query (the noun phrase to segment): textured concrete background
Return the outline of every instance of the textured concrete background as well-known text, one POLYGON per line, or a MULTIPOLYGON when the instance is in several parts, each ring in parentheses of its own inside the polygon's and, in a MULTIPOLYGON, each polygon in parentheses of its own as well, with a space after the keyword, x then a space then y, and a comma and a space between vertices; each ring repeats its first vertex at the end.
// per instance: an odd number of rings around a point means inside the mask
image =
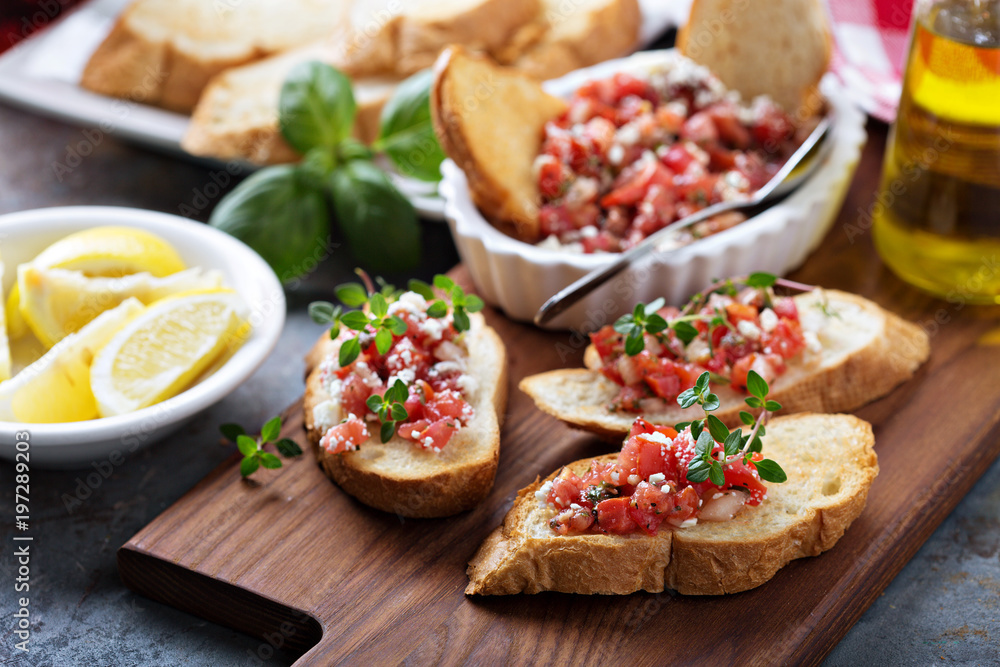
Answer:
MULTIPOLYGON (((115 550, 231 453, 233 447, 220 445, 216 426, 235 420, 251 430, 295 400, 303 390, 301 356, 321 330, 304 315, 308 301, 328 296, 330 287, 349 278, 353 261, 342 251, 289 297, 289 319, 276 352, 246 384, 167 441, 134 453, 79 504, 68 508, 64 499, 75 494, 85 472, 31 472, 32 533, 35 537, 30 597, 34 617, 30 654, 14 652, 11 617, 15 603, 10 517, 13 513, 12 466, 0 463, 0 533, 5 553, 0 559, 0 661, 15 665, 287 665, 293 658, 258 640, 177 611, 131 593, 122 585, 115 567, 115 550)), ((825 661, 831 667, 876 664, 1000 664, 1000 463, 995 464, 825 661)), ((67 149, 84 139, 80 130, 0 106, 0 213, 59 205, 124 205, 177 213, 182 204, 191 205, 210 180, 210 169, 154 154, 106 138, 60 182, 52 165, 66 160, 67 149)), ((425 228, 426 261, 417 275, 425 277, 452 266, 458 260, 444 225, 428 222, 425 228)), ((875 127, 868 151, 880 152, 885 132, 875 127)))

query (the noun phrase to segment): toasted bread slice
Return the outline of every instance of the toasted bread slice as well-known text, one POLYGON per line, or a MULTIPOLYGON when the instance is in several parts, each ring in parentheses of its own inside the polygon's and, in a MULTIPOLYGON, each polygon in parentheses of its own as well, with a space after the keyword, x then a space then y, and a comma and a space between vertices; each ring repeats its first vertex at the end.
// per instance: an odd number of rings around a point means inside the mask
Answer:
POLYGON ((119 17, 108 36, 91 57, 82 75, 81 86, 98 93, 141 101, 188 114, 194 108, 203 90, 213 76, 227 69, 327 37, 337 25, 346 22, 347 3, 324 0, 294 0, 283 2, 272 0, 241 0, 237 2, 206 2, 202 0, 136 0, 119 17))
MULTIPOLYGON (((822 347, 818 352, 806 352, 789 362, 787 371, 772 383, 769 397, 781 403, 785 414, 800 412, 844 412, 853 410, 883 395, 910 378, 929 355, 929 339, 923 330, 859 296, 839 291, 818 289, 795 297, 803 329, 815 333, 822 347), (831 316, 820 308, 824 303, 831 316)), ((519 387, 534 399, 540 409, 574 426, 594 432, 607 439, 615 441, 628 432, 637 414, 623 411, 609 411, 607 406, 617 395, 620 387, 599 372, 600 360, 592 347, 584 357, 588 368, 552 371, 524 378, 519 387)), ((725 385, 716 389, 722 405, 714 414, 731 427, 739 424, 739 411, 748 409, 744 402, 745 394, 725 385)), ((664 411, 641 415, 656 424, 672 424, 690 419, 698 414, 694 407, 684 411, 677 404, 664 411)))
POLYGON ((405 76, 431 66, 443 48, 451 44, 464 44, 476 50, 492 52, 511 42, 522 26, 531 22, 539 12, 539 0, 413 0, 403 3, 392 0, 358 0, 351 9, 348 21, 335 40, 341 45, 334 64, 352 76, 405 76))
MULTIPOLYGON (((298 160, 301 156, 283 139, 278 124, 278 104, 281 88, 289 72, 295 65, 313 60, 330 62, 330 47, 326 42, 301 48, 248 65, 231 69, 214 78, 205 91, 192 116, 192 121, 180 145, 191 154, 223 159, 243 159, 259 164, 271 164, 298 160)), ((389 99, 398 81, 390 79, 365 79, 353 82, 357 111, 354 133, 357 138, 368 143, 377 137, 382 106, 389 99)))
MULTIPOLYGON (((743 591, 761 585, 792 559, 817 555, 832 548, 865 506, 869 489, 878 471, 871 425, 850 415, 802 414, 774 419, 768 426, 764 445, 767 456, 779 462, 789 477, 784 484, 768 484, 767 497, 759 507, 746 507, 730 521, 718 523, 701 522, 692 527, 670 530, 662 526, 655 536, 596 534, 559 536, 547 526, 554 512, 534 497, 539 481, 520 491, 504 522, 485 541, 469 564, 467 594, 491 595, 553 591, 586 594, 626 594, 641 590, 659 592, 669 588, 688 595, 713 595, 743 591)), ((574 473, 583 474, 589 466, 591 458, 569 464, 574 473)), ((613 462, 617 455, 611 454, 597 460, 613 462)))
POLYGON ((508 48, 494 54, 499 62, 511 65, 531 76, 541 80, 558 77, 571 71, 631 53, 638 45, 641 16, 638 0, 581 0, 571 3, 560 0, 543 0, 540 12, 534 24, 522 31, 522 35, 531 34, 522 44, 513 44, 508 48))
POLYGON ((565 101, 546 93, 536 80, 511 68, 500 67, 484 56, 470 55, 463 47, 450 47, 438 59, 431 97, 431 110, 436 133, 444 151, 465 172, 473 199, 485 216, 503 229, 523 240, 538 240, 540 233, 538 218, 539 195, 532 167, 532 158, 539 152, 544 124, 566 110, 565 101))
POLYGON ((319 363, 339 348, 325 334, 306 358, 311 370, 308 376, 304 401, 304 419, 309 439, 314 444, 318 459, 325 472, 345 491, 367 505, 406 517, 428 518, 448 516, 472 508, 484 499, 492 488, 499 455, 500 429, 507 401, 507 368, 505 347, 494 330, 486 325, 480 314, 470 315, 472 327, 466 334, 469 348, 468 373, 478 380, 474 391, 467 397, 475 412, 471 421, 454 435, 445 448, 439 453, 421 449, 397 435, 384 445, 377 436, 360 445, 360 450, 331 455, 318 444, 324 434, 314 419, 315 407, 330 398, 321 381, 319 363))
POLYGON ((735 0, 694 0, 688 21, 678 35, 677 46, 681 53, 710 69, 728 88, 739 91, 746 100, 765 93, 775 100, 796 120, 802 120, 818 112, 822 106, 822 99, 818 92, 819 81, 828 68, 831 55, 831 40, 826 11, 820 0, 774 0, 752 3, 735 0))

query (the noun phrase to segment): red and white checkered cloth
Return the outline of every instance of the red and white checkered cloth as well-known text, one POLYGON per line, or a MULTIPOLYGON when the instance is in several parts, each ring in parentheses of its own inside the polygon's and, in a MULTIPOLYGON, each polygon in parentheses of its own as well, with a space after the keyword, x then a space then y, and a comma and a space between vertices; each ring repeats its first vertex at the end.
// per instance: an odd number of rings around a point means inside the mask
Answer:
POLYGON ((838 76, 853 99, 869 114, 886 122, 892 122, 895 118, 901 91, 912 5, 912 0, 828 0, 834 38, 834 50, 830 69, 838 76))

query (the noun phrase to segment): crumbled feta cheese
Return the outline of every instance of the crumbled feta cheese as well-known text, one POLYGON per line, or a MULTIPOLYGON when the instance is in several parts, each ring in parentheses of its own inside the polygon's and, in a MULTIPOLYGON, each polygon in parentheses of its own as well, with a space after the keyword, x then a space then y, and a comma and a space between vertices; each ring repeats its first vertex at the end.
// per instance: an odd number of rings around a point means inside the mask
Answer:
POLYGON ((434 354, 435 358, 445 361, 460 361, 465 356, 463 350, 457 345, 450 341, 442 341, 434 350, 434 354))
POLYGON ((765 332, 772 332, 779 323, 779 318, 773 310, 769 308, 766 308, 761 311, 759 319, 760 321, 760 328, 765 332))
POLYGON ((636 474, 630 474, 627 479, 628 484, 635 486, 639 484, 642 480, 640 476, 636 474))
POLYGON ((621 144, 613 143, 608 152, 608 158, 610 163, 614 165, 620 165, 624 159, 625 153, 624 148, 621 144))
POLYGON ((595 200, 599 193, 599 185, 597 179, 586 177, 580 177, 575 179, 566 192, 565 198, 567 204, 574 205, 581 205, 595 200))
POLYGON ((599 232, 598 228, 593 225, 589 225, 580 229, 580 233, 583 238, 593 238, 598 236, 599 232))
POLYGON ((681 523, 681 528, 694 527, 698 522, 698 518, 690 518, 681 523))
POLYGON ((645 433, 639 434, 639 437, 650 442, 663 445, 670 444, 671 441, 662 433, 658 431, 655 431, 651 433, 645 433))
POLYGON ((354 371, 357 376, 361 378, 365 385, 373 389, 381 386, 381 381, 378 375, 372 371, 366 362, 362 361, 356 361, 354 367, 354 371))
POLYGON ((313 421, 315 426, 321 431, 325 432, 340 421, 340 407, 338 402, 331 400, 325 400, 316 405, 313 410, 313 421))
POLYGON ((535 493, 535 497, 542 505, 546 505, 548 496, 552 489, 552 481, 550 480, 544 483, 535 493))
POLYGON ((619 478, 620 474, 618 470, 614 470, 610 475, 613 484, 618 485, 619 483, 619 478))
POLYGON ((631 146, 637 144, 641 138, 641 133, 639 128, 635 122, 629 122, 617 130, 616 137, 617 141, 624 146, 631 146))
POLYGON ((738 323, 737 328, 738 332, 744 337, 749 340, 758 340, 761 335, 761 331, 754 323, 747 320, 742 320, 738 323))
POLYGON ((685 358, 691 362, 698 362, 706 360, 711 356, 708 343, 700 337, 695 337, 687 346, 685 352, 685 358))
POLYGON ((392 387, 398 379, 408 385, 415 381, 416 377, 416 373, 415 370, 408 368, 403 368, 388 378, 386 385, 388 387, 392 387))
POLYGON ((811 352, 819 354, 818 353, 822 352, 822 345, 816 333, 812 331, 804 331, 803 334, 804 340, 806 344, 806 348, 811 352))
POLYGON ((659 486, 663 484, 666 479, 664 473, 657 473, 649 476, 649 483, 655 486, 659 486))

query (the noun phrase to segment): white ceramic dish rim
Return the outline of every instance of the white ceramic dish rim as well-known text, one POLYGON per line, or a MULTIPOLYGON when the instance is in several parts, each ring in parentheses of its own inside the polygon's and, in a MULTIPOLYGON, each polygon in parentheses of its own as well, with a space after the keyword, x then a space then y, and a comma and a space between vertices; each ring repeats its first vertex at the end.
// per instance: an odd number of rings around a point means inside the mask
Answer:
MULTIPOLYGON (((440 190, 445 200, 445 217, 455 224, 457 234, 481 238, 488 251, 499 254, 513 254, 538 265, 561 266, 587 271, 605 266, 616 258, 617 254, 596 253, 590 254, 553 250, 520 241, 503 233, 485 219, 472 201, 464 172, 449 158, 442 166, 443 179, 440 190)), ((686 263, 697 257, 716 255, 724 248, 750 239, 766 226, 781 223, 791 211, 807 209, 828 194, 815 185, 822 171, 839 167, 828 160, 813 177, 785 199, 738 226, 683 247, 657 258, 658 263, 677 266, 686 263)), ((610 76, 617 72, 640 69, 663 62, 675 49, 642 52, 572 72, 560 78, 545 82, 544 88, 553 95, 567 97, 587 81, 610 76)), ((863 142, 864 115, 843 95, 843 88, 834 77, 827 75, 822 82, 821 89, 830 106, 834 119, 830 141, 850 139, 850 134, 857 134, 863 142)))
MULTIPOLYGON (((79 222, 79 229, 101 224, 129 226, 172 235, 179 229, 190 235, 191 242, 217 248, 218 252, 238 257, 260 294, 267 294, 273 301, 268 317, 254 318, 252 335, 223 366, 194 386, 165 401, 129 414, 80 422, 52 424, 34 424, 0 421, 0 442, 6 450, 12 449, 16 432, 28 430, 33 447, 62 447, 100 442, 131 434, 136 426, 154 422, 155 429, 135 431, 136 435, 148 435, 195 414, 219 401, 234 390, 260 367, 276 345, 284 325, 286 307, 283 289, 272 269, 260 256, 240 241, 207 225, 168 214, 125 207, 79 206, 36 209, 0 215, 0 234, 5 236, 26 227, 38 229, 54 221, 73 228, 71 223, 79 222)), ((245 300, 246 294, 235 285, 231 285, 245 300)), ((177 250, 183 256, 184 248, 177 250)))

